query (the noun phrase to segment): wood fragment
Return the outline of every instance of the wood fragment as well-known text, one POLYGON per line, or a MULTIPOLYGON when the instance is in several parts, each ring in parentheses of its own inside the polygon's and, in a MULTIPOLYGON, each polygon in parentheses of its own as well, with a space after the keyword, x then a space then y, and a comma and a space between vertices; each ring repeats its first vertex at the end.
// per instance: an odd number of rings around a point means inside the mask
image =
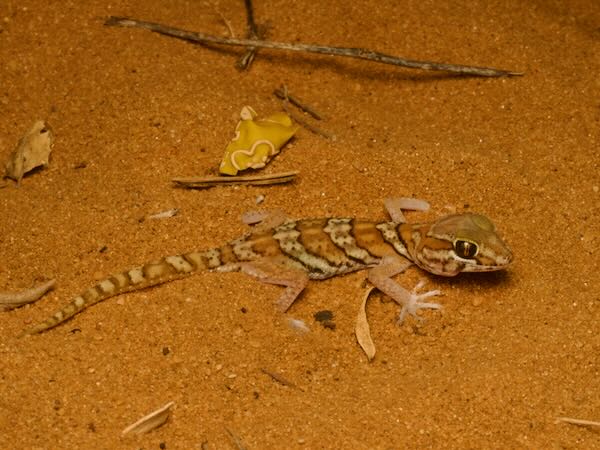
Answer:
POLYGON ((375 346, 372 339, 366 313, 366 305, 371 292, 376 288, 371 286, 367 291, 362 301, 357 318, 355 329, 355 334, 358 342, 367 357, 369 362, 373 361, 376 351, 375 346))
POLYGON ((556 423, 560 423, 560 422, 578 425, 583 426, 599 426, 600 428, 600 421, 593 421, 582 419, 573 418, 565 417, 557 417, 556 419, 556 423))
POLYGON ((239 176, 205 177, 174 178, 172 181, 179 186, 192 189, 203 189, 221 185, 268 185, 285 183, 290 182, 298 175, 298 171, 285 172, 265 175, 239 176))
POLYGON ((280 99, 288 101, 292 104, 310 115, 317 120, 322 120, 324 119, 323 115, 318 112, 312 107, 301 101, 296 97, 291 95, 288 91, 285 85, 280 88, 275 89, 273 94, 280 99))
POLYGON ((240 437, 234 432, 230 429, 226 427, 225 428, 225 429, 234 444, 238 450, 247 450, 247 448, 243 443, 240 437))
POLYGON ((12 293, 4 293, 0 292, 0 311, 5 311, 20 307, 25 304, 33 302, 40 298, 47 292, 55 286, 56 280, 52 279, 35 287, 12 293))
POLYGON ((362 48, 330 47, 321 45, 301 44, 296 44, 255 39, 224 38, 200 32, 194 32, 180 29, 161 24, 124 17, 110 16, 105 22, 105 26, 116 26, 146 29, 161 34, 192 42, 204 44, 213 44, 295 51, 307 52, 359 59, 413 69, 436 71, 442 71, 467 75, 486 77, 522 76, 524 72, 518 72, 507 70, 484 67, 451 64, 428 61, 413 60, 385 54, 362 48))
POLYGON ((131 433, 136 434, 144 434, 163 425, 167 420, 170 414, 170 409, 176 402, 170 402, 162 407, 143 417, 131 425, 125 428, 122 432, 123 436, 131 433))
POLYGON ((281 375, 263 368, 260 368, 261 372, 270 377, 275 381, 280 384, 289 387, 296 389, 299 389, 298 386, 281 375))
POLYGON ((162 211, 158 213, 147 215, 145 218, 150 220, 155 219, 161 219, 170 218, 175 216, 178 214, 179 210, 178 208, 174 208, 168 210, 162 211))

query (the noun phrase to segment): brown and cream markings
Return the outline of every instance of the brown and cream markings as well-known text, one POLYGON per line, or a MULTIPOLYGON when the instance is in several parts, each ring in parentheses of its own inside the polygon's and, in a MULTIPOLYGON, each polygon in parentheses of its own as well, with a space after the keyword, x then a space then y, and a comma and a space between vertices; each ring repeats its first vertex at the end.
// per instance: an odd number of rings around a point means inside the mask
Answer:
POLYGON ((512 260, 511 251, 496 233, 493 223, 483 215, 468 213, 447 215, 429 223, 405 223, 400 209, 426 209, 425 206, 414 207, 414 200, 398 199, 395 204, 385 202, 394 221, 380 223, 349 218, 328 218, 297 220, 282 220, 269 226, 260 225, 253 231, 221 247, 166 257, 110 276, 85 291, 42 323, 24 331, 21 335, 36 334, 55 327, 89 306, 116 295, 157 285, 204 270, 227 271, 242 271, 264 282, 282 285, 286 288, 277 303, 279 309, 284 313, 305 288, 310 279, 320 280, 368 268, 368 280, 402 306, 401 318, 407 313, 414 315, 422 308, 440 309, 441 305, 422 301, 429 297, 439 295, 439 290, 417 294, 418 287, 411 292, 402 287, 390 278, 414 264, 428 272, 443 276, 454 276, 462 272, 484 272, 505 269, 512 260))

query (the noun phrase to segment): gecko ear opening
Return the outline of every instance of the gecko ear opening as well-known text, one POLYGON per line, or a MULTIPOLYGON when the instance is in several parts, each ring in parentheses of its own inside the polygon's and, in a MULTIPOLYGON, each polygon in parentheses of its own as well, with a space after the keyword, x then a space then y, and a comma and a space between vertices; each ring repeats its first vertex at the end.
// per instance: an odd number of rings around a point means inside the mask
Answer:
POLYGON ((464 259, 470 259, 474 258, 477 254, 479 250, 478 245, 470 241, 464 240, 456 240, 453 244, 456 255, 464 259))

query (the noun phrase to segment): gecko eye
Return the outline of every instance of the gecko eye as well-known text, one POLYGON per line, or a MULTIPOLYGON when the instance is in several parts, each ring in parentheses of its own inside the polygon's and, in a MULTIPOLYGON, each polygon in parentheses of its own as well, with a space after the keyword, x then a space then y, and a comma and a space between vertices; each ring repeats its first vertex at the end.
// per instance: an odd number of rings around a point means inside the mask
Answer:
POLYGON ((455 252, 460 258, 469 259, 473 258, 477 254, 478 250, 478 246, 470 241, 461 240, 457 240, 454 244, 454 248, 455 252))

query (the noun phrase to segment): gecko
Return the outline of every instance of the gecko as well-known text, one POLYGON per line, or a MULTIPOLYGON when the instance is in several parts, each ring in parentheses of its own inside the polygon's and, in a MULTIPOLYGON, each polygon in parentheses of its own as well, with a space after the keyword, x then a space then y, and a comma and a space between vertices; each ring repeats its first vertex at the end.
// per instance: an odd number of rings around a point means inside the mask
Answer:
POLYGON ((451 277, 463 272, 485 272, 503 270, 512 262, 512 252, 497 233, 494 223, 484 215, 469 212, 445 215, 434 221, 407 223, 401 209, 428 210, 428 203, 417 199, 396 198, 385 200, 385 206, 392 220, 379 222, 345 217, 337 217, 291 220, 279 214, 259 218, 252 231, 220 247, 168 256, 107 277, 85 291, 44 321, 22 332, 20 336, 38 334, 61 324, 84 309, 110 297, 154 286, 206 270, 224 272, 241 271, 263 282, 286 287, 275 304, 281 312, 286 312, 311 280, 322 280, 367 268, 367 278, 377 288, 401 306, 401 319, 407 314, 418 317, 417 312, 422 309, 441 309, 441 304, 424 301, 441 293, 436 290, 420 293, 421 282, 410 292, 392 279, 413 264, 432 274, 451 277))

